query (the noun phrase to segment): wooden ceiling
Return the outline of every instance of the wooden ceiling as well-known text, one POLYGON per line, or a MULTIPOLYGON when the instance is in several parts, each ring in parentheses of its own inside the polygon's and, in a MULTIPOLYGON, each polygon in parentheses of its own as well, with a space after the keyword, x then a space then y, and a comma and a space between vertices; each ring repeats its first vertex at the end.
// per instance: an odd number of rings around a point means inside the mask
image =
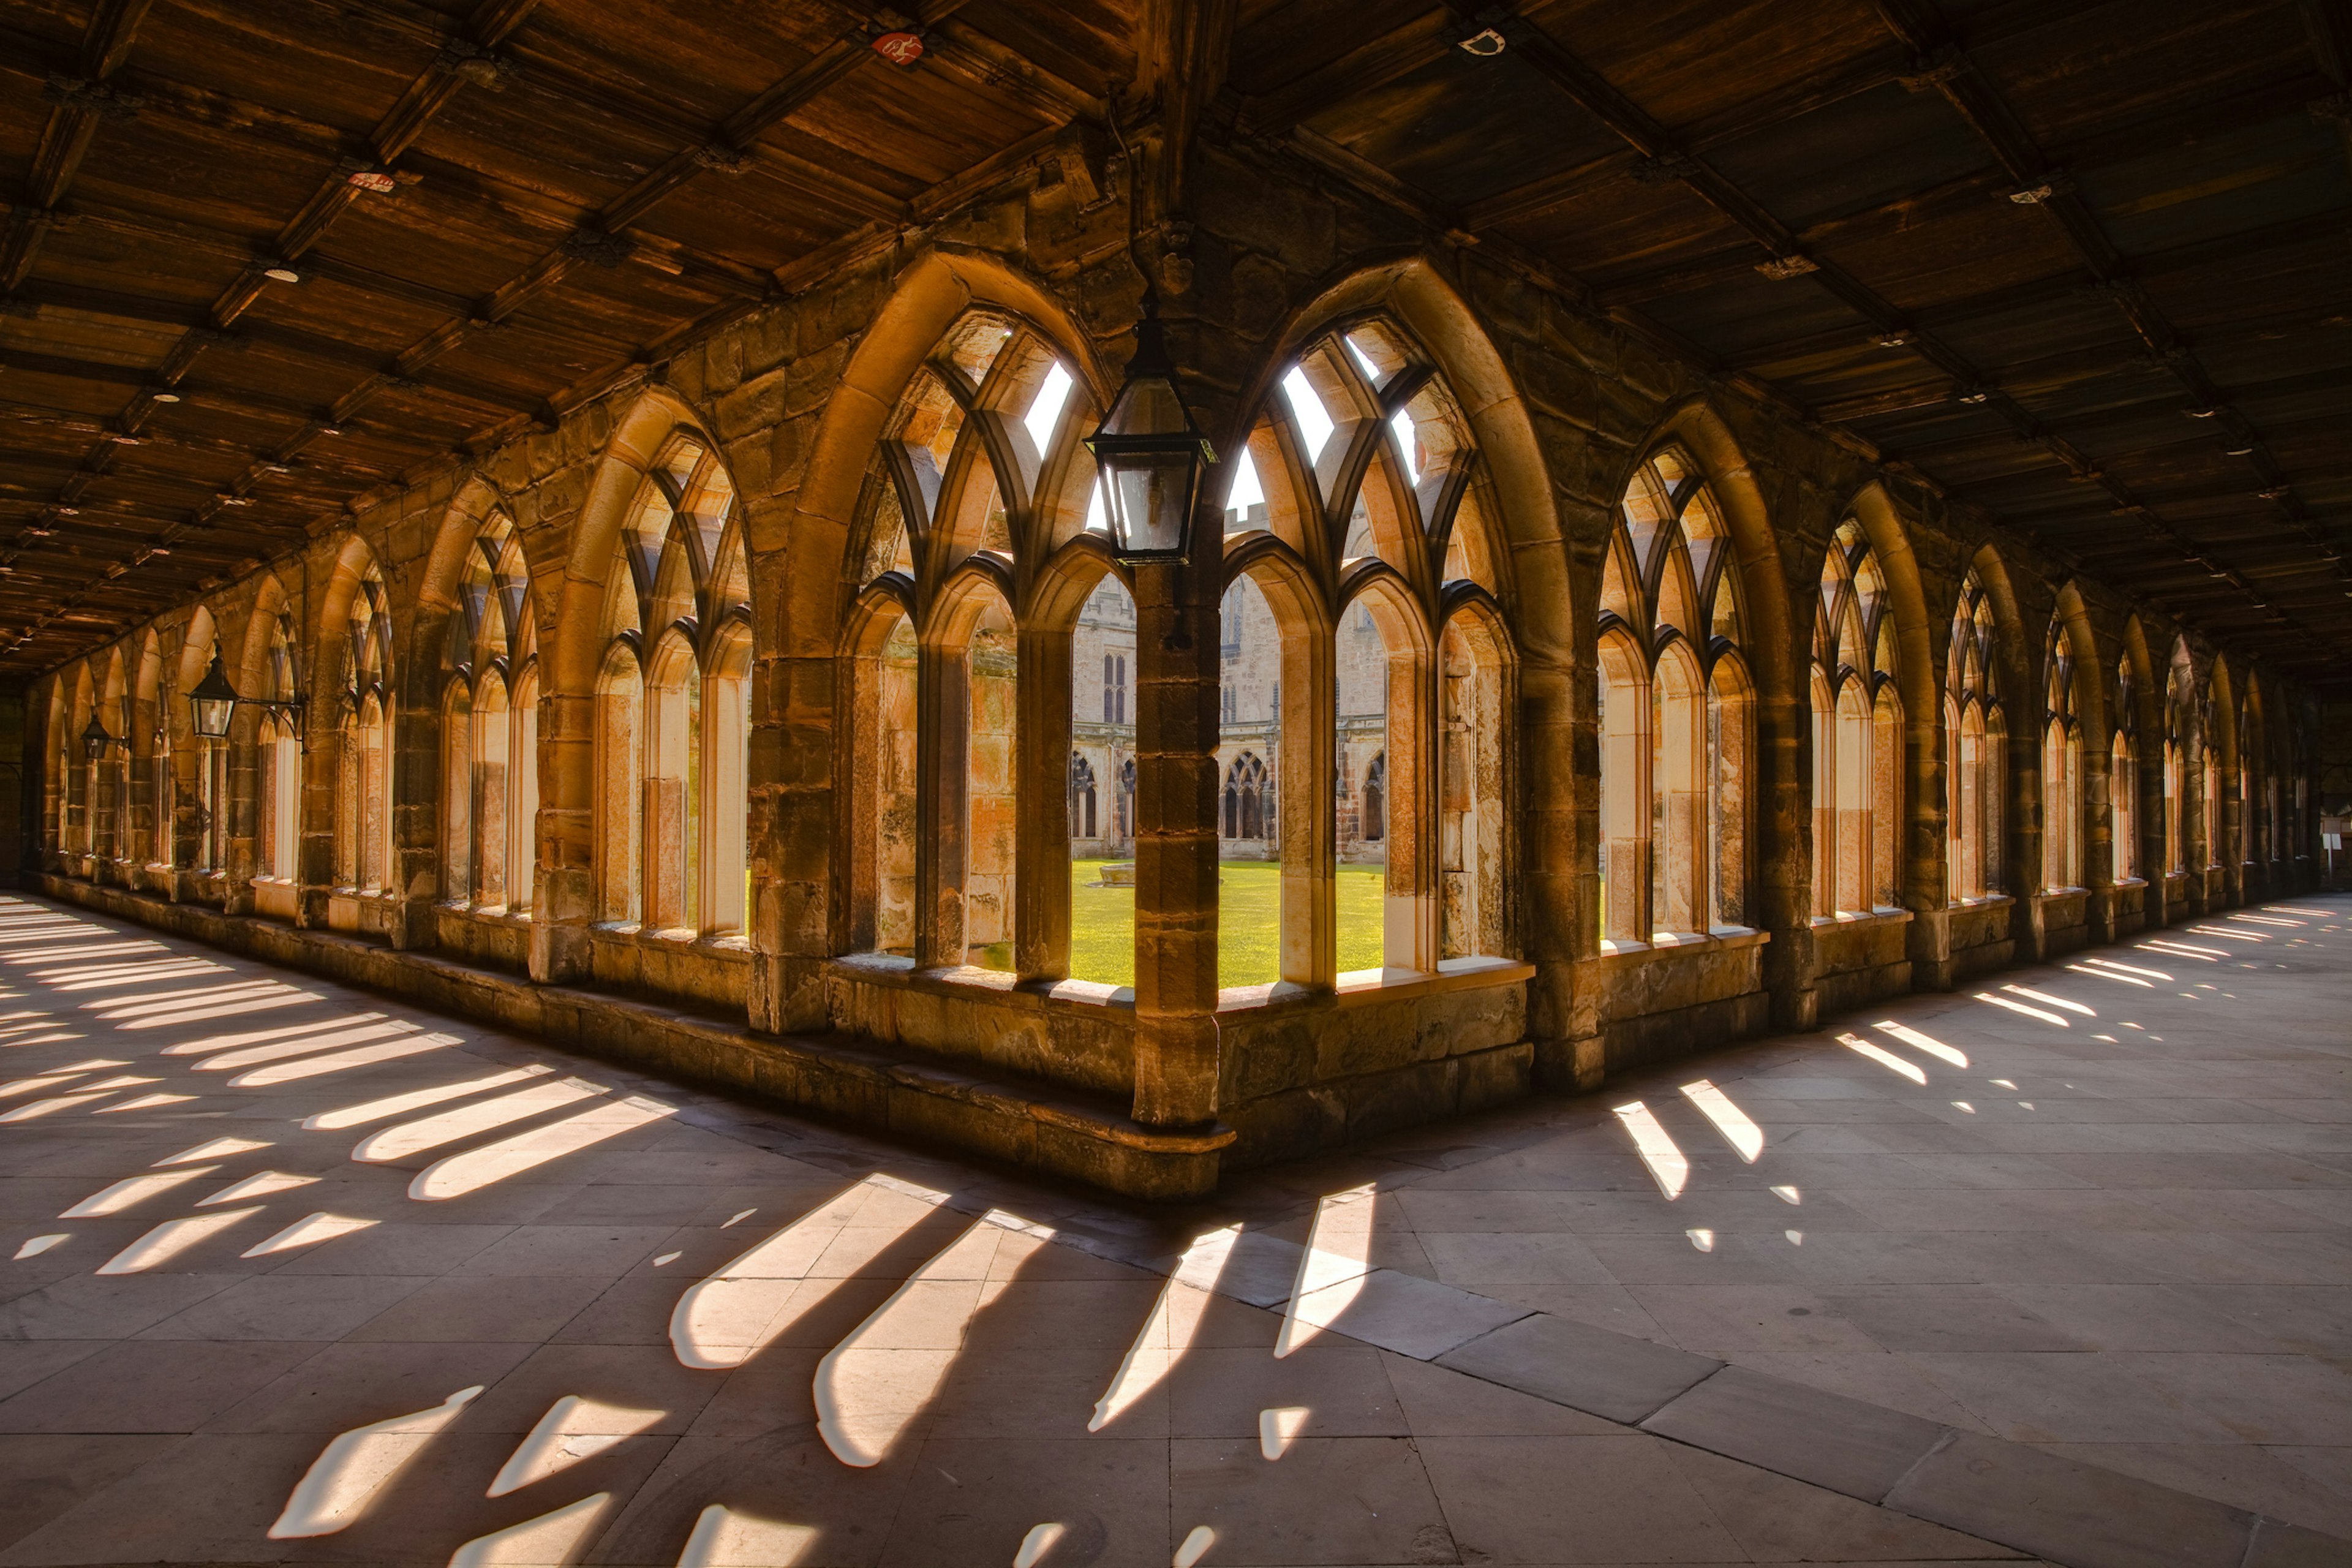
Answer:
MULTIPOLYGON (((2088 571, 2316 684, 2344 686, 2352 664, 2352 18, 2347 2, 1847 0, 1575 0, 1473 14, 1417 0, 1213 0, 1179 58, 1231 38, 1204 133, 1265 144, 1591 289, 1597 303, 1999 517, 2088 571), (1481 58, 1459 41, 1491 27, 1505 47, 1481 58)), ((1192 0, 939 0, 903 15, 820 0, 486 0, 471 5, 373 0, 16 0, 0 26, 0 674, 47 668, 293 544, 358 497, 549 423, 699 331, 820 278, 834 260, 1032 162, 1170 53, 1138 28, 1187 28, 1192 0), (895 66, 871 43, 903 27, 923 33, 921 61, 895 66)))

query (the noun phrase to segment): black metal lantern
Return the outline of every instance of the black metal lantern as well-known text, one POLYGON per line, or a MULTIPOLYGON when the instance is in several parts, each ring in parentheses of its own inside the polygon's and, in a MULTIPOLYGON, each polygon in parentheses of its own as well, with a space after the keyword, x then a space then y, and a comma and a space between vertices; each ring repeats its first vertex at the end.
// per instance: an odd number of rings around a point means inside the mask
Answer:
POLYGON ((93 763, 102 759, 108 748, 116 742, 94 712, 80 736, 86 758, 93 763))
POLYGON ((222 740, 228 734, 235 707, 240 700, 226 674, 216 649, 210 667, 205 677, 189 694, 194 731, 200 738, 222 740))
POLYGON ((1128 363, 1125 379, 1098 430, 1087 443, 1097 459, 1114 555, 1125 564, 1187 561, 1201 476, 1206 464, 1216 460, 1213 447, 1195 425, 1177 386, 1153 291, 1146 291, 1134 353, 1128 363))

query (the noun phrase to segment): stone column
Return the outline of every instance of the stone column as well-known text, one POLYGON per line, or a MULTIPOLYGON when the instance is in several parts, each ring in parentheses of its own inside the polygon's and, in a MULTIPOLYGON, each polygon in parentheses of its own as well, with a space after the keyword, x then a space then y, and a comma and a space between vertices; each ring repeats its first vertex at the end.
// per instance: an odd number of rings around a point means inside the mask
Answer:
POLYGON ((1210 1121, 1218 1113, 1221 1058, 1217 1021, 1218 826, 1215 817, 1221 671, 1217 639, 1222 546, 1219 521, 1204 504, 1195 518, 1193 556, 1189 564, 1149 563, 1136 572, 1137 634, 1136 1013, 1134 1117, 1148 1125, 1180 1126, 1210 1121))
MULTIPOLYGON (((1068 977, 1071 932, 1069 786, 1072 725, 1072 629, 1034 629, 1024 625, 1017 633, 1015 793, 1019 803, 1013 928, 1014 969, 1021 981, 1048 984, 1068 977)), ((1108 777, 1097 783, 1105 807, 1114 805, 1117 780, 1108 777)))
POLYGON ((2090 944, 2100 945, 2115 939, 2116 859, 2113 839, 2112 785, 2112 752, 2107 738, 2092 744, 2093 736, 2086 732, 2082 749, 2083 763, 2077 830, 2084 835, 2082 864, 2084 883, 2091 890, 2086 901, 2086 932, 2090 944))
MULTIPOLYGON (((586 978, 591 971, 590 925, 594 914, 594 776, 595 700, 592 695, 546 692, 541 699, 539 731, 540 807, 533 829, 535 874, 529 965, 530 979, 541 984, 571 984, 586 978)), ((510 832, 527 825, 509 824, 510 832)))
POLYGON ((823 969, 832 950, 830 898, 846 895, 849 846, 837 844, 833 790, 835 750, 850 730, 835 722, 837 666, 830 653, 762 658, 754 665, 751 731, 747 763, 753 809, 746 841, 753 863, 755 909, 748 913, 758 954, 749 1009, 752 1027, 772 1032, 824 1028, 828 1016, 823 969))
POLYGON ((398 705, 388 740, 394 753, 385 761, 391 795, 389 803, 391 845, 385 881, 394 900, 387 925, 388 939, 395 949, 429 949, 437 944, 437 928, 434 907, 438 899, 441 865, 442 709, 420 697, 418 701, 398 705))
POLYGON ((2192 736, 2194 746, 2183 742, 2181 797, 2181 826, 2182 858, 2186 872, 2181 910, 2168 913, 2192 918, 2203 915, 2208 910, 2209 867, 2213 858, 2206 828, 2204 758, 2209 739, 2200 730, 2192 736))
MULTIPOLYGON (((1297 607, 1281 624, 1281 715, 1276 762, 1276 812, 1281 879, 1279 974, 1283 982, 1314 991, 1329 992, 1336 984, 1336 814, 1332 783, 1335 763, 1337 693, 1331 636, 1307 626, 1297 607)), ((1218 787, 1212 762, 1211 790, 1218 787)))
MULTIPOLYGON (((329 922, 329 900, 337 877, 335 832, 344 763, 340 700, 313 693, 303 734, 298 852, 298 926, 324 929, 329 922)), ((158 803, 158 811, 169 811, 168 803, 158 803)))
POLYGON ((1914 991, 1949 991, 1955 983, 1950 944, 1950 827, 1957 760, 1948 755, 1949 735, 1941 707, 1931 707, 1924 716, 1906 706, 1905 759, 1906 805, 1903 846, 1903 900, 1914 916, 1905 933, 1914 991))
POLYGON ((919 969, 962 966, 968 956, 963 896, 968 857, 970 686, 968 649, 926 643, 918 652, 919 712, 918 757, 915 964, 919 969))
POLYGON ((226 797, 219 806, 229 815, 223 868, 226 876, 223 911, 231 914, 249 914, 255 907, 251 883, 257 865, 257 839, 260 825, 258 788, 263 763, 259 756, 260 710, 240 704, 235 714, 227 770, 226 797))
POLYGON ((197 868, 202 858, 205 828, 203 800, 204 772, 211 765, 210 743, 191 735, 171 753, 173 796, 171 824, 173 850, 173 900, 176 901, 189 900, 202 874, 197 868))
POLYGON ((1434 627, 1426 657, 1415 653, 1409 641, 1390 655, 1385 748, 1388 773, 1383 945, 1386 964, 1435 973, 1440 953, 1440 910, 1437 880, 1436 755, 1438 698, 1434 627))
MULTIPOLYGON (((1792 613, 1784 658, 1789 675, 1786 692, 1759 691, 1756 700, 1755 857, 1759 924, 1770 934, 1761 960, 1773 1025, 1783 1029, 1811 1029, 1818 1020, 1817 963, 1811 920, 1812 857, 1821 851, 1812 837, 1813 721, 1811 680, 1812 623, 1809 616, 1792 613)), ((1801 590, 1789 596, 1793 606, 1809 603, 1801 590)))
POLYGON ((2242 778, 2244 765, 2242 739, 2240 758, 2235 765, 2225 764, 2218 773, 2221 795, 2219 821, 2221 843, 2217 857, 2222 868, 2221 908, 2239 908, 2246 900, 2245 866, 2249 852, 2246 841, 2242 778))
POLYGON ((2041 962, 2046 955, 2046 940, 2039 895, 2043 884, 2043 804, 2041 768, 2044 726, 2039 717, 2041 706, 2038 701, 2021 706, 2017 711, 2036 715, 2009 731, 2007 823, 2013 824, 2004 864, 2010 891, 2016 900, 2011 908, 2011 931, 2015 962, 2041 962))

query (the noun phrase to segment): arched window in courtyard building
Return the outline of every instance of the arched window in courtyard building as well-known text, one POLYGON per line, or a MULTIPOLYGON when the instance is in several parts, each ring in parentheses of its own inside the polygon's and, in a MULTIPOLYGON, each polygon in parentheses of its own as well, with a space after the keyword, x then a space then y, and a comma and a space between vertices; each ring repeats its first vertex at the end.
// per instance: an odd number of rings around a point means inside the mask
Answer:
POLYGON ((2114 879, 2119 882, 2137 878, 2140 874, 2137 833, 2138 750, 2133 737, 2136 698, 2127 657, 2117 662, 2111 709, 2115 723, 2110 752, 2111 839, 2114 879))
POLYGON ((1055 977, 1066 973, 1071 859, 1113 859, 1126 852, 1132 832, 1124 787, 1087 827, 1081 794, 1053 769, 1083 762, 1094 781, 1122 780, 1132 751, 1133 607, 1097 539, 1085 542, 1094 465, 1079 439, 1093 413, 1054 344, 1033 325, 985 309, 960 317, 916 371, 882 426, 857 508, 863 583, 846 641, 854 679, 852 769, 863 786, 845 804, 851 884, 846 945, 906 955, 925 967, 971 963, 1055 977), (1024 668, 1068 697, 1037 736, 1016 734, 1024 668), (1026 836, 1019 812, 1024 770, 1038 823, 1026 836), (1015 626, 1020 603, 1031 605, 1032 621, 1015 626), (1068 813, 1056 825, 1050 804, 1059 797, 1068 813))
POLYGON ((391 745, 392 705, 389 672, 391 629, 385 584, 378 568, 371 562, 364 566, 352 595, 343 629, 345 666, 335 820, 336 880, 340 886, 363 891, 381 890, 387 883, 390 852, 389 767, 391 745))
MULTIPOLYGON (((1492 501, 1469 420, 1423 350, 1386 318, 1362 318, 1312 337, 1261 408, 1247 444, 1216 477, 1225 485, 1227 590, 1220 620, 1225 698, 1220 761, 1227 775, 1244 751, 1265 765, 1263 852, 1245 832, 1228 837, 1220 983, 1228 986, 1276 981, 1328 986, 1338 973, 1381 969, 1429 972, 1445 958, 1507 952, 1503 807, 1508 789, 1504 735, 1511 658, 1492 501), (1281 906, 1279 951, 1236 924, 1274 901, 1281 906), (1240 864, 1259 852, 1280 864, 1259 868, 1240 864)), ((1234 794, 1237 830, 1245 795, 1234 794)))
POLYGON ((1812 686, 1814 742, 1812 910, 1817 918, 1895 907, 1899 902, 1899 846, 1903 825, 1903 732, 1892 607, 1882 571, 1858 523, 1850 519, 1837 529, 1825 559, 1816 609, 1812 686))
POLYGON ((2053 621, 2046 645, 2042 787, 2043 849, 2043 886, 2047 891, 2082 887, 2084 879, 2082 850, 2082 798, 2083 736, 2076 701, 2076 669, 2064 626, 2053 621))
POLYGON ((1083 754, 1074 753, 1071 759, 1069 816, 1072 837, 1076 838, 1093 838, 1097 837, 1097 791, 1095 771, 1083 754))
POLYGON ((1975 569, 1964 576, 1955 610, 1946 678, 1947 776, 1948 822, 1948 871, 1953 902, 1997 896, 2003 889, 2003 814, 2008 738, 1995 677, 1996 622, 1991 600, 1975 569))
POLYGON ((1267 839, 1272 820, 1272 788, 1265 763, 1253 752, 1245 752, 1234 759, 1226 774, 1222 801, 1223 837, 1229 840, 1261 840, 1267 839))
POLYGON ((750 718, 751 631, 748 574, 732 479, 701 437, 681 430, 671 436, 647 470, 628 510, 603 597, 604 658, 597 685, 597 898, 600 920, 685 936, 740 932, 746 918, 746 754, 750 718))
POLYGON ((1641 465, 1624 496, 1619 524, 1603 563, 1599 652, 1601 750, 1601 920, 1603 941, 1621 943, 1747 924, 1751 683, 1744 660, 1740 587, 1724 514, 1701 468, 1684 448, 1667 446, 1641 465))
POLYGON ((1102 722, 1119 726, 1128 723, 1128 700, 1127 659, 1125 654, 1105 654, 1103 658, 1103 696, 1102 722))
POLYGON ((531 906, 538 787, 536 641, 527 566, 514 526, 502 513, 492 513, 474 536, 461 574, 444 651, 446 768, 441 839, 445 899, 487 911, 526 912, 531 906))
MULTIPOLYGON (((301 788, 301 742, 295 714, 285 707, 264 710, 259 722, 257 766, 259 801, 257 842, 259 875, 289 881, 297 876, 301 788)), ((264 699, 283 705, 294 701, 302 691, 296 661, 298 643, 291 616, 282 612, 271 619, 262 677, 264 699)))

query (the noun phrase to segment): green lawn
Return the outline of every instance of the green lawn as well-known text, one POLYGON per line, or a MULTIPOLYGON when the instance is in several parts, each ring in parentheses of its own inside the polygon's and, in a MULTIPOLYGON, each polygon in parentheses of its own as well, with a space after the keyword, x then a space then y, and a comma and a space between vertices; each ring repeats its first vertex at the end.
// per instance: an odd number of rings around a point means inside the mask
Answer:
MULTIPOLYGON (((1274 863, 1244 861, 1221 865, 1219 984, 1232 986, 1270 983, 1278 977, 1279 867, 1274 863)), ((1073 862, 1072 977, 1121 986, 1133 984, 1134 889, 1090 886, 1099 880, 1099 859, 1073 862)), ((1338 869, 1339 968, 1341 972, 1379 967, 1381 962, 1383 873, 1378 868, 1344 867, 1338 869)))

